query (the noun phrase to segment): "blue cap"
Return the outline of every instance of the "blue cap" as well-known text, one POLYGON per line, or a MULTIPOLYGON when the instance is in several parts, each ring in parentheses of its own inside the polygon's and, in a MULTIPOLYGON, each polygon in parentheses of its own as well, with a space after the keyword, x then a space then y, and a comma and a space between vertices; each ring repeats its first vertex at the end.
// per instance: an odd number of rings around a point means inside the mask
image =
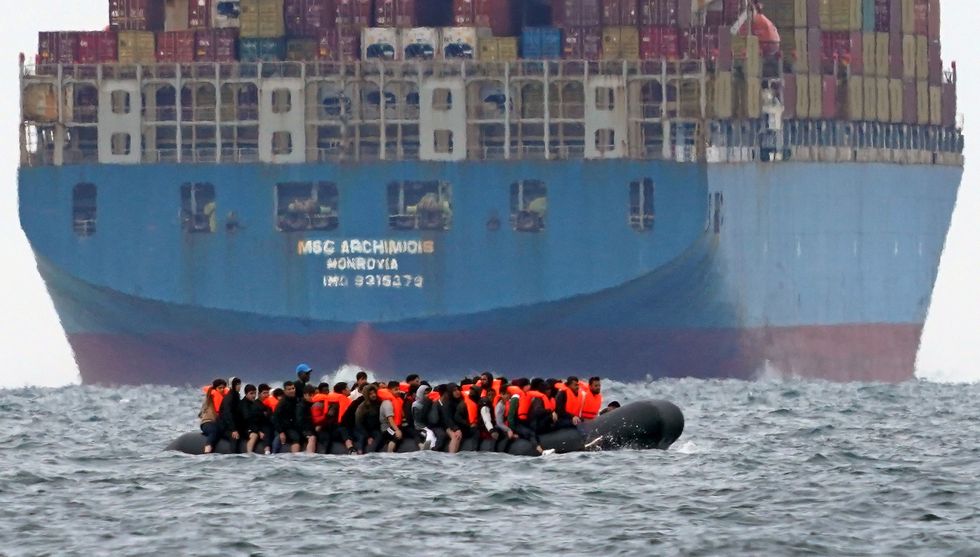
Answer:
POLYGON ((304 363, 297 366, 296 371, 297 374, 305 373, 313 371, 311 367, 308 365, 304 363))

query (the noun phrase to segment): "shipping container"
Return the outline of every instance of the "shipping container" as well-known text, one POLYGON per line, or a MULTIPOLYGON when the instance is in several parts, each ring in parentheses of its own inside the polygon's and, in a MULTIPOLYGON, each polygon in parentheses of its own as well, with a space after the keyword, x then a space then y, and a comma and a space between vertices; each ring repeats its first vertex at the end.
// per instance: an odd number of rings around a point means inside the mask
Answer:
POLYGON ((915 78, 921 80, 929 79, 929 61, 928 38, 924 35, 917 35, 915 42, 915 78))
MULTIPOLYGON (((241 0, 241 21, 240 34, 243 39, 262 38, 281 38, 286 34, 284 16, 284 0, 241 0)), ((259 52, 255 50, 267 47, 271 57, 274 50, 271 42, 258 43, 250 42, 248 47, 250 51, 259 52)), ((282 41, 281 48, 284 56, 285 43, 282 41)))
POLYGON ((875 7, 874 20, 874 31, 888 33, 891 29, 891 5, 893 0, 874 0, 875 7))
MULTIPOLYGON (((441 29, 441 55, 447 59, 461 58, 466 59, 474 59, 478 57, 479 51, 479 41, 483 38, 492 36, 491 30, 485 28, 463 27, 451 27, 441 29)), ((554 54, 553 58, 560 58, 561 49, 560 32, 553 47, 554 54)))
POLYGON ((914 33, 917 35, 927 35, 929 32, 929 0, 914 0, 913 5, 914 29, 914 33))
MULTIPOLYGON (((236 31, 240 28, 241 20, 239 11, 235 9, 229 9, 229 4, 220 1, 212 0, 211 5, 211 27, 215 29, 235 29, 236 31)), ((237 43, 235 49, 237 53, 237 43)))
POLYGON ((839 83, 837 77, 824 75, 822 78, 822 107, 821 114, 823 119, 836 119, 840 117, 840 104, 838 100, 838 89, 839 83))
POLYGON ((781 34, 786 31, 796 28, 805 28, 807 25, 807 4, 806 0, 772 0, 766 3, 765 12, 780 31, 781 34))
MULTIPOLYGON (((639 24, 643 26, 680 26, 678 0, 639 0, 638 4, 639 16, 639 24)), ((730 0, 724 0, 723 5, 726 12, 724 16, 725 21, 722 24, 729 24, 734 23, 738 16, 737 11, 734 17, 729 20, 728 10, 737 9, 738 2, 733 2, 730 0)))
POLYGON ((787 32, 782 32, 782 39, 780 46, 783 60, 791 64, 796 73, 806 73, 809 69, 807 29, 792 29, 787 32))
POLYGON ((862 13, 861 15, 862 21, 862 31, 867 33, 874 32, 876 29, 877 20, 876 13, 876 0, 860 0, 862 13))
POLYGON ((435 58, 439 52, 441 44, 440 37, 440 32, 438 28, 428 27, 419 27, 415 28, 402 29, 399 31, 400 35, 399 42, 402 53, 401 59, 408 60, 430 60, 435 58))
POLYGON ((915 34, 915 0, 900 0, 901 4, 901 32, 906 35, 910 35, 915 34))
POLYGON ((187 30, 185 31, 172 31, 158 32, 156 35, 156 61, 163 63, 190 63, 195 61, 196 55, 196 30, 187 30))
POLYGON ((902 38, 902 73, 901 77, 906 80, 915 78, 916 70, 916 37, 913 35, 904 35, 902 38))
POLYGON ((930 100, 929 96, 930 92, 927 80, 916 80, 915 85, 917 102, 916 106, 917 110, 916 112, 917 116, 916 123, 920 125, 928 125, 930 120, 930 100))
POLYGON ((374 0, 374 22, 377 27, 409 28, 422 26, 430 22, 425 20, 425 12, 426 0, 374 0))
POLYGON ((783 75, 783 82, 781 99, 783 104, 783 118, 790 120, 796 119, 797 99, 797 75, 789 73, 783 75))
POLYGON ((903 0, 889 0, 889 25, 888 32, 897 36, 903 32, 903 0))
POLYGON ((718 72, 714 82, 714 105, 713 109, 716 117, 722 119, 730 119, 733 115, 733 76, 732 72, 718 72))
POLYGON ((203 62, 227 63, 237 61, 238 30, 234 28, 220 28, 222 29, 198 30, 195 35, 195 60, 203 62))
POLYGON ((553 25, 564 28, 569 27, 600 27, 602 24, 603 0, 552 0, 552 21, 553 25))
POLYGON ((207 29, 211 27, 212 0, 188 0, 187 25, 189 29, 207 29))
POLYGON ((823 58, 823 50, 822 33, 820 29, 810 28, 807 32, 807 46, 808 66, 811 72, 818 72, 821 70, 823 58))
POLYGON ((287 35, 293 38, 317 38, 320 34, 321 30, 336 27, 336 6, 333 0, 284 0, 284 23, 287 35))
POLYGON ((944 83, 941 88, 942 92, 942 126, 949 128, 956 126, 957 112, 957 93, 955 83, 944 83))
POLYGON ((928 78, 931 85, 942 85, 943 77, 943 66, 941 56, 941 43, 938 41, 930 41, 928 48, 928 78))
POLYGON ((825 31, 859 31, 862 27, 862 8, 861 4, 862 0, 821 0, 819 9, 820 11, 821 29, 825 31))
POLYGON ((357 30, 358 43, 360 39, 360 29, 371 26, 373 14, 373 0, 335 0, 336 6, 336 25, 339 27, 352 27, 353 29, 342 33, 341 36, 352 37, 354 30, 357 30))
POLYGON ((242 62, 274 62, 284 60, 286 55, 286 40, 283 38, 265 38, 243 37, 239 41, 239 54, 242 62))
POLYGON ((940 39, 941 15, 940 0, 929 0, 928 5, 928 32, 927 34, 930 40, 937 41, 940 39))
POLYGON ((125 64, 153 64, 156 60, 156 41, 155 33, 147 31, 118 31, 118 52, 119 62, 125 64))
POLYGON ((850 75, 846 81, 846 117, 852 121, 860 121, 865 120, 864 99, 864 77, 857 75, 850 75))
POLYGON ((354 61, 359 59, 361 53, 360 40, 361 33, 359 28, 352 26, 339 26, 336 30, 336 52, 334 56, 329 58, 325 55, 325 41, 332 35, 328 33, 322 34, 320 40, 321 59, 335 59, 341 61, 354 61))
POLYGON ((519 58, 518 38, 514 37, 487 37, 479 40, 479 59, 482 61, 513 61, 519 58))
POLYGON ((286 44, 286 60, 300 62, 318 60, 319 46, 317 39, 305 38, 289 38, 286 44))
POLYGON ((874 77, 866 76, 863 81, 864 109, 864 116, 866 121, 875 121, 878 119, 877 82, 878 78, 874 77))
MULTIPOLYGON (((879 122, 887 123, 892 121, 891 98, 890 88, 891 80, 888 78, 877 78, 876 81, 877 118, 879 122)), ((899 105, 897 113, 901 114, 901 108, 899 105)))
POLYGON ((118 59, 118 37, 116 32, 112 31, 102 31, 100 32, 87 32, 79 33, 78 38, 78 43, 77 62, 81 64, 98 64, 115 63, 118 59))
POLYGON ((561 57, 563 49, 562 32, 560 29, 552 27, 527 27, 523 29, 521 37, 521 57, 527 59, 557 59, 561 57))
POLYGON ((942 125, 942 88, 939 86, 928 85, 929 95, 929 125, 938 126, 942 125))
POLYGON ((165 22, 165 6, 162 0, 109 0, 109 13, 110 29, 120 31, 163 31, 165 22))
POLYGON ((810 78, 810 74, 796 74, 796 116, 800 119, 810 119, 810 105, 809 94, 810 90, 809 86, 810 78))
POLYGON ((877 43, 876 45, 877 34, 873 32, 864 32, 862 38, 862 53, 863 75, 870 76, 878 76, 877 57, 877 43))
POLYGON ((562 29, 563 43, 563 58, 574 60, 597 60, 601 59, 602 47, 602 37, 600 29, 601 28, 591 26, 587 27, 566 27, 562 29))
POLYGON ((618 26, 636 26, 640 24, 638 0, 601 0, 602 14, 602 25, 607 27, 618 26))
MULTIPOLYGON (((715 28, 697 26, 684 29, 680 33, 678 44, 680 58, 699 60, 716 60, 719 55, 720 44, 717 29, 715 28)), ((641 59, 643 56, 643 28, 641 28, 641 59)))
POLYGON ((718 38, 719 44, 717 66, 720 71, 729 71, 733 69, 733 53, 732 36, 728 27, 718 27, 718 38))
POLYGON ((602 30, 602 59, 609 60, 635 60, 639 58, 640 43, 639 38, 639 30, 635 27, 604 27, 602 30))
POLYGON ((762 117, 761 102, 761 79, 757 77, 748 77, 745 81, 745 91, 746 113, 748 118, 753 119, 762 117))
POLYGON ((905 82, 899 79, 891 79, 889 83, 890 104, 892 108, 891 123, 898 123, 915 124, 917 120, 917 92, 914 80, 905 82))
POLYGON ((644 26, 639 29, 640 41, 640 58, 646 60, 676 60, 680 58, 680 41, 677 28, 665 26, 644 26))
POLYGON ((40 32, 38 44, 38 63, 43 64, 75 64, 79 56, 79 45, 80 33, 74 32, 40 32))
MULTIPOLYGON (((463 27, 474 27, 489 28, 494 36, 509 36, 517 34, 520 20, 519 5, 515 0, 453 0, 452 4, 453 16, 452 20, 454 26, 463 27)), ((598 12, 598 0, 590 0, 596 6, 594 13, 598 12)), ((559 8, 557 1, 552 9, 557 12, 559 8)), ((582 3, 580 0, 574 4, 582 3)))
POLYGON ((809 77, 809 106, 811 119, 822 119, 824 106, 823 97, 824 86, 823 85, 823 76, 819 74, 811 73, 809 77))
POLYGON ((895 34, 890 34, 889 39, 889 68, 888 77, 895 79, 902 79, 904 69, 903 62, 903 43, 902 36, 895 34))
POLYGON ((402 50, 400 44, 399 30, 393 28, 369 27, 362 29, 361 40, 360 42, 362 51, 361 59, 366 61, 371 60, 390 61, 402 59, 402 50))

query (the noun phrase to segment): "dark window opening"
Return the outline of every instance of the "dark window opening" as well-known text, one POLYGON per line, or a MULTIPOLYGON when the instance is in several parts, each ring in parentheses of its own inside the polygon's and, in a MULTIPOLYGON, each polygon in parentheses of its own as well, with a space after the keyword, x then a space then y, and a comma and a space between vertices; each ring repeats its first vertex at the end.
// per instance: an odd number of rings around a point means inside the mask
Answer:
POLYGON ((596 87, 595 91, 596 95, 595 104, 597 110, 608 111, 613 109, 615 102, 615 91, 613 88, 605 87, 596 87))
POLYGON ((330 182, 302 182, 298 183, 284 183, 276 185, 277 207, 277 227, 279 231, 287 232, 302 231, 326 231, 335 230, 339 225, 339 194, 337 186, 330 182))
POLYGON ((127 133, 114 133, 111 137, 111 150, 113 155, 129 155, 131 152, 131 135, 127 133))
POLYGON ((511 185, 510 203, 511 207, 511 219, 514 230, 522 232, 537 232, 544 229, 547 212, 547 189, 544 182, 536 180, 524 180, 511 185))
POLYGON ((86 183, 77 184, 73 189, 73 229, 76 235, 84 237, 92 236, 96 233, 97 199, 97 189, 94 184, 86 183))
POLYGON ((274 113, 281 114, 290 112, 292 108, 291 97, 291 91, 288 89, 275 89, 272 93, 272 109, 274 113))
POLYGON ((131 112, 130 97, 130 93, 123 90, 115 90, 111 92, 111 106, 113 114, 128 114, 131 112))
POLYGON ((612 152, 615 148, 615 130, 611 129, 598 129, 595 133, 595 148, 598 152, 603 153, 612 152))
POLYGON ((452 199, 450 183, 436 181, 405 181, 389 183, 388 188, 389 227, 396 230, 449 230, 452 219, 452 199))
POLYGON ((630 225, 634 230, 641 231, 647 231, 653 228, 655 213, 655 205, 654 201, 655 191, 655 187, 652 179, 647 178, 630 183, 630 210, 629 219, 630 225))
POLYGON ((214 186, 209 183, 186 183, 181 186, 181 222, 183 230, 190 233, 213 233, 216 229, 216 202, 214 186))
POLYGON ((453 133, 451 130, 434 130, 434 151, 439 154, 450 154, 454 151, 453 133))
POLYGON ((290 155, 293 151, 292 134, 289 132, 281 131, 279 132, 274 132, 272 139, 272 151, 274 155, 290 155))
POLYGON ((438 88, 433 91, 432 104, 433 110, 442 111, 447 111, 451 110, 453 101, 452 97, 452 93, 450 89, 442 88, 438 88))

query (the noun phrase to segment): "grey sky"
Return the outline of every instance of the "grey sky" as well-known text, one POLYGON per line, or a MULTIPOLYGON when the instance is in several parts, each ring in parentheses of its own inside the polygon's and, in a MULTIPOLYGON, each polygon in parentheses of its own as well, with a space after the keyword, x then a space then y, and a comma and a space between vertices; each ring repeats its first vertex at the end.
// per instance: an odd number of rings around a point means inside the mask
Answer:
MULTIPOLYGON (((71 353, 36 268, 17 218, 16 175, 18 160, 18 106, 17 55, 24 51, 32 60, 39 30, 97 30, 107 26, 107 0, 34 0, 13 5, 0 26, 0 64, 2 108, 0 112, 0 170, 4 185, 0 194, 0 259, 5 270, 0 277, 0 353, 5 357, 0 372, 0 386, 41 385, 61 385, 78 380, 71 353)), ((967 112, 967 166, 918 361, 919 376, 952 381, 980 381, 980 191, 977 187, 979 142, 971 132, 973 122, 967 112)), ((943 56, 945 61, 957 60, 959 71, 959 112, 966 112, 980 101, 980 62, 976 47, 980 18, 977 2, 970 0, 943 0, 943 56)))

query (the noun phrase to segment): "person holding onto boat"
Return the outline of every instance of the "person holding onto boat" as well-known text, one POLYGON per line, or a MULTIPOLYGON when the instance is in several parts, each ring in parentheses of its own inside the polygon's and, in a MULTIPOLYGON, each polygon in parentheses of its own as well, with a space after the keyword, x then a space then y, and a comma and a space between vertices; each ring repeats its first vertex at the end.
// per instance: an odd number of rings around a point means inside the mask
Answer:
POLYGON ((585 391, 580 388, 578 377, 570 376, 559 390, 555 400, 556 405, 555 408, 557 419, 555 423, 555 429, 570 428, 577 428, 582 422, 581 416, 583 403, 585 399, 585 391))
POLYGON ((380 435, 381 424, 380 419, 380 403, 377 386, 369 384, 364 387, 361 401, 355 412, 355 437, 358 454, 375 452, 380 435))
POLYGON ((271 436, 268 432, 270 424, 268 408, 258 400, 258 390, 255 385, 249 384, 244 387, 245 396, 241 403, 241 412, 246 436, 246 453, 253 453, 259 441, 263 441, 265 445, 264 452, 269 455, 271 451, 271 436))
POLYGON ((243 438, 244 430, 244 425, 241 407, 241 397, 240 393, 242 385, 241 379, 233 376, 230 383, 230 388, 223 397, 219 411, 219 422, 224 438, 230 441, 236 453, 238 451, 238 443, 243 438))
POLYGON ((296 385, 291 381, 286 381, 283 386, 284 395, 277 405, 274 415, 274 421, 278 438, 282 447, 287 447, 290 452, 300 452, 302 438, 298 421, 298 404, 296 392, 296 385))
POLYGON ((582 403, 581 414, 582 419, 587 421, 594 420, 600 413, 602 409, 601 379, 598 377, 591 377, 589 380, 589 386, 585 393, 585 396, 582 403))
POLYGON ((220 406, 220 401, 223 396, 223 390, 227 384, 226 380, 218 378, 213 381, 211 386, 205 388, 205 395, 198 416, 200 420, 200 427, 202 432, 206 438, 203 454, 208 454, 212 453, 218 441, 221 437, 221 429, 218 420, 219 415, 218 410, 220 406))
POLYGON ((386 452, 394 452, 404 435, 402 431, 404 416, 404 393, 400 391, 398 382, 391 382, 384 388, 378 388, 377 395, 380 400, 379 411, 380 449, 386 452))
POLYGON ((307 384, 304 388, 302 398, 297 400, 297 422, 301 437, 301 445, 303 445, 307 454, 316 454, 317 446, 316 429, 313 423, 313 397, 317 394, 317 389, 312 385, 307 384))

